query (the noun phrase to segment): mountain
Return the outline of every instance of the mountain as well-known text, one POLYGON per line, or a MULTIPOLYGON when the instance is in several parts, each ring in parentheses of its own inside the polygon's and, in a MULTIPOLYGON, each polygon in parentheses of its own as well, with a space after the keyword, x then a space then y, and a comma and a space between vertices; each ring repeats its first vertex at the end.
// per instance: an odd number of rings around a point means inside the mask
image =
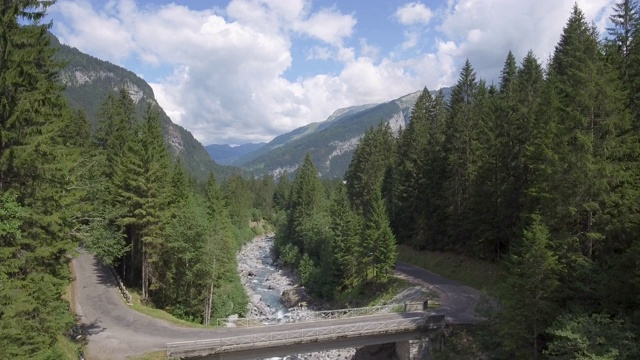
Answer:
MULTIPOLYGON (((323 122, 309 124, 277 137, 266 145, 255 151, 247 154, 234 161, 233 165, 239 166, 258 175, 268 173, 278 176, 285 170, 292 174, 302 162, 308 151, 321 176, 328 178, 342 178, 350 162, 354 151, 365 131, 371 127, 375 127, 381 122, 388 122, 396 132, 408 123, 411 111, 421 91, 417 91, 385 103, 354 106, 337 110, 323 122)), ((443 88, 444 95, 448 98, 451 88, 443 88)))
POLYGON ((227 144, 213 144, 205 146, 205 147, 211 158, 219 164, 226 165, 230 165, 244 155, 258 150, 267 143, 262 142, 260 143, 249 143, 236 146, 232 146, 227 144))
MULTIPOLYGON (((108 93, 124 87, 129 93, 135 104, 139 115, 145 110, 148 103, 158 105, 152 89, 149 84, 131 71, 81 52, 77 49, 60 43, 56 37, 51 35, 51 45, 57 49, 56 59, 62 62, 64 66, 59 75, 61 82, 66 86, 64 94, 71 107, 84 110, 93 128, 95 129, 99 110, 108 93)), ((173 155, 181 161, 197 180, 205 180, 212 171, 218 177, 226 177, 240 169, 220 165, 213 161, 203 146, 195 139, 191 133, 182 127, 173 123, 160 106, 158 106, 160 119, 163 126, 166 141, 173 155)))

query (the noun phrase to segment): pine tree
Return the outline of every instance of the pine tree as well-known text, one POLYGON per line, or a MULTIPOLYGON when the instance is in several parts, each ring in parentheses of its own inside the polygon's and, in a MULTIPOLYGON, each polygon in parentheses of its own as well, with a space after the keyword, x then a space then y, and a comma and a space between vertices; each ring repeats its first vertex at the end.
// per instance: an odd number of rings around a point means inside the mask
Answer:
POLYGON ((502 304, 504 308, 500 314, 501 320, 499 327, 500 336, 503 341, 503 347, 508 357, 523 359, 528 358, 537 359, 541 350, 541 344, 539 337, 551 322, 555 313, 555 306, 554 297, 559 284, 559 278, 560 266, 557 257, 551 249, 549 239, 549 233, 540 216, 532 215, 531 224, 524 232, 523 240, 513 252, 508 261, 508 276, 503 288, 502 304))
MULTIPOLYGON (((638 5, 636 1, 632 0, 624 0, 614 5, 613 13, 609 18, 613 26, 607 29, 609 34, 608 45, 608 53, 609 59, 618 70, 622 80, 628 91, 632 91, 634 86, 632 79, 636 72, 632 61, 636 51, 635 46, 633 42, 640 27, 640 19, 638 15, 638 5)), ((635 103, 630 103, 631 109, 636 110, 635 103)), ((636 96, 630 96, 629 100, 634 100, 636 96)))
POLYGON ((47 33, 51 24, 43 24, 47 9, 54 1, 20 0, 0 3, 0 285, 0 348, 5 358, 58 358, 60 354, 54 345, 56 337, 75 323, 66 303, 61 297, 67 282, 68 270, 64 255, 74 247, 70 236, 69 213, 65 207, 71 192, 67 171, 77 152, 65 145, 64 133, 70 112, 62 97, 62 89, 57 82, 58 64, 54 63, 47 33))
POLYGON ((463 67, 458 81, 452 90, 451 97, 449 103, 449 118, 447 124, 446 136, 444 152, 447 158, 447 178, 445 186, 445 191, 448 202, 447 206, 448 212, 448 232, 453 243, 448 245, 449 248, 462 247, 465 242, 470 240, 473 232, 472 217, 470 211, 471 187, 477 171, 479 146, 476 130, 478 130, 477 105, 478 82, 470 62, 467 60, 463 67))
POLYGON ((366 131, 354 153, 353 158, 349 166, 345 175, 345 180, 347 184, 347 188, 351 202, 355 209, 363 213, 367 211, 374 192, 378 191, 382 189, 383 181, 389 167, 393 164, 395 151, 395 140, 389 123, 381 123, 377 128, 366 131))
POLYGON ((290 192, 291 183, 289 177, 288 171, 285 169, 278 179, 276 187, 274 191, 273 200, 274 204, 278 209, 282 210, 286 210, 286 205, 288 202, 288 196, 290 192))
POLYGON ((313 252, 317 255, 317 248, 308 248, 309 241, 306 237, 309 235, 307 231, 312 228, 311 224, 315 221, 315 219, 323 210, 322 205, 323 187, 318 176, 318 171, 313 163, 309 154, 307 154, 303 164, 296 173, 296 177, 291 187, 291 191, 289 202, 286 228, 284 236, 285 238, 285 244, 289 243, 297 247, 303 253, 308 253, 313 252))
POLYGON ((558 173, 555 186, 561 203, 556 225, 561 225, 566 238, 575 238, 580 248, 576 250, 590 260, 604 238, 603 228, 598 226, 600 217, 605 213, 613 195, 611 191, 617 179, 628 179, 629 175, 620 161, 624 155, 625 137, 628 132, 630 118, 624 108, 624 97, 620 83, 609 65, 604 62, 598 46, 596 35, 587 23, 581 10, 575 6, 552 59, 550 79, 560 100, 557 111, 563 122, 559 125, 560 141, 557 151, 564 166, 558 173))
POLYGON ((160 256, 163 250, 164 226, 169 216, 166 209, 168 205, 167 201, 169 172, 169 153, 165 141, 157 110, 149 105, 144 116, 141 133, 142 139, 142 165, 144 186, 142 211, 136 216, 139 218, 142 247, 142 295, 143 299, 149 296, 149 289, 158 288, 158 276, 160 256))
POLYGON ((331 217, 332 246, 331 251, 332 263, 333 267, 330 276, 337 288, 355 286, 356 281, 358 258, 362 222, 358 215, 353 211, 344 186, 340 186, 333 199, 330 212, 331 217))
POLYGON ((396 241, 389 225, 387 214, 382 196, 379 190, 373 193, 373 197, 364 222, 359 259, 360 274, 366 274, 363 280, 369 280, 369 269, 375 282, 382 283, 386 282, 393 271, 397 257, 396 241))
POLYGON ((427 143, 429 139, 429 113, 433 105, 433 99, 426 87, 419 96, 412 110, 410 122, 398 141, 398 161, 396 165, 398 202, 395 231, 396 235, 401 242, 420 245, 426 241, 418 235, 421 231, 419 221, 421 208, 425 205, 420 195, 423 191, 427 155, 427 143))
POLYGON ((444 189, 448 173, 446 155, 444 151, 448 113, 446 107, 444 92, 438 91, 428 112, 428 134, 424 152, 426 157, 424 167, 421 171, 422 182, 416 199, 420 205, 417 219, 418 223, 416 227, 419 232, 414 235, 419 246, 433 250, 439 248, 447 237, 447 201, 444 189))

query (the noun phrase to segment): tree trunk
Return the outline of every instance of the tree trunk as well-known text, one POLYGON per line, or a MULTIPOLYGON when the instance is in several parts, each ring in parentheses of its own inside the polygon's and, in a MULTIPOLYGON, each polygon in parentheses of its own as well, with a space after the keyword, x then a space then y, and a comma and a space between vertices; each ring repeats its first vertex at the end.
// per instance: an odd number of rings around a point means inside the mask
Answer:
POLYGON ((145 302, 147 301, 149 294, 148 295, 149 275, 149 271, 148 266, 147 255, 145 250, 143 246, 142 255, 142 301, 145 302))
POLYGON ((210 323, 212 304, 213 290, 214 289, 213 280, 210 284, 210 290, 208 300, 208 304, 206 308, 206 312, 204 321, 206 326, 207 325, 211 324, 210 323))

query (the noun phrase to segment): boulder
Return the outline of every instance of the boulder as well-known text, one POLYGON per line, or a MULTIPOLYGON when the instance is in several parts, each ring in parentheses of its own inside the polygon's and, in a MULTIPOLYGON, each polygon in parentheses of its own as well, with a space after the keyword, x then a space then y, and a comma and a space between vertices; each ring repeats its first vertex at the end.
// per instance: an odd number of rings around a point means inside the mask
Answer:
POLYGON ((291 308, 296 307, 303 303, 309 302, 311 299, 307 294, 305 288, 301 287, 297 287, 299 288, 295 288, 284 290, 281 296, 281 301, 283 305, 287 308, 291 308))

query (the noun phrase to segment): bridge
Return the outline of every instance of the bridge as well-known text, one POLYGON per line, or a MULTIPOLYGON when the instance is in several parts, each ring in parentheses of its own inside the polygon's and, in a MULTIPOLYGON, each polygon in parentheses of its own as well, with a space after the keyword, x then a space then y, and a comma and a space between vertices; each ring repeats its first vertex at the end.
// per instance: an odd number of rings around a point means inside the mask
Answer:
POLYGON ((308 316, 302 318, 302 322, 275 325, 271 324, 261 324, 241 319, 232 321, 234 326, 248 326, 244 328, 231 327, 228 333, 218 337, 209 339, 167 343, 167 353, 171 358, 208 359, 247 359, 289 355, 314 351, 390 343, 396 343, 396 352, 400 359, 411 359, 411 340, 423 339, 427 333, 441 329, 445 323, 445 315, 435 315, 424 312, 426 303, 408 303, 375 307, 313 312, 308 316))
POLYGON ((316 313, 305 322, 267 325, 249 323, 243 324, 241 319, 234 322, 235 327, 199 328, 186 328, 144 315, 129 308, 123 301, 115 280, 107 268, 91 255, 83 252, 72 261, 75 278, 75 311, 78 315, 84 332, 88 336, 87 356, 93 360, 105 360, 120 359, 153 351, 167 351, 175 356, 209 359, 251 359, 282 355, 294 353, 302 353, 348 347, 357 347, 385 343, 394 343, 401 359, 411 359, 409 355, 421 341, 415 340, 431 336, 444 323, 474 323, 473 304, 479 296, 478 291, 415 267, 399 263, 395 270, 397 275, 437 292, 440 298, 440 307, 434 312, 424 312, 422 302, 414 307, 405 304, 392 305, 384 309, 368 308, 316 313))

